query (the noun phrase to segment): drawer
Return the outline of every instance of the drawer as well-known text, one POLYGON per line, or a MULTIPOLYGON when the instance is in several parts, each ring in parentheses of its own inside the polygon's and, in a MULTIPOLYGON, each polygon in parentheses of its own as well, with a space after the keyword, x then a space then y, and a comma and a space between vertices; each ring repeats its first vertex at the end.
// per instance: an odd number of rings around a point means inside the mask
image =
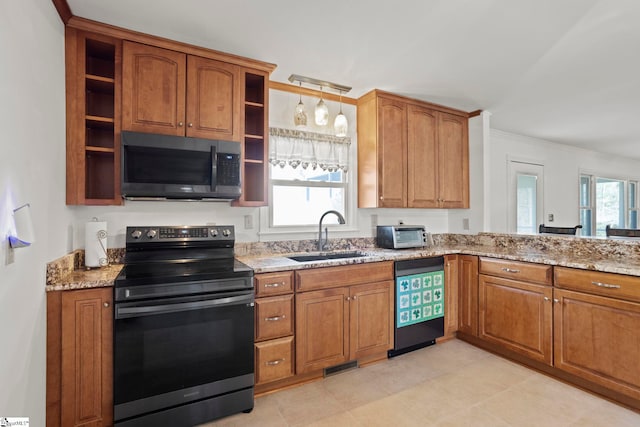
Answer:
POLYGON ((286 271, 284 272, 266 273, 256 274, 254 278, 256 296, 258 297, 284 294, 293 292, 293 271, 286 271))
POLYGON ((640 302, 640 277, 630 276, 612 273, 597 272, 593 271, 561 267, 555 267, 554 271, 556 287, 589 293, 593 294, 640 302))
POLYGON ((380 262, 348 265, 333 267, 316 268, 296 271, 296 285, 298 291, 318 290, 322 289, 385 281, 394 279, 393 261, 380 262))
POLYGON ((278 380, 293 376, 294 372, 294 342, 293 337, 287 337, 283 338, 257 343, 255 345, 255 372, 256 384, 260 384, 278 380))
POLYGON ((256 299, 255 321, 256 325, 255 340, 260 341, 268 339, 282 337, 288 335, 293 335, 293 320, 294 316, 293 307, 293 294, 289 295, 256 299))
POLYGON ((482 274, 535 283, 546 285, 552 285, 552 266, 547 265, 490 258, 480 257, 479 273, 482 274))

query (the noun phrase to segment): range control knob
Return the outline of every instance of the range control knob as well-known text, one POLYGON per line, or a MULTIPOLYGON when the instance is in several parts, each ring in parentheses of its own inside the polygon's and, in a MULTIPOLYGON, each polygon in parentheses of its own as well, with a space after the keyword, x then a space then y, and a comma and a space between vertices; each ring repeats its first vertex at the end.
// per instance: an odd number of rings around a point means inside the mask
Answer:
POLYGON ((157 235, 157 231, 153 229, 151 229, 147 231, 146 235, 149 239, 153 239, 157 235))
POLYGON ((131 233, 131 237, 135 239, 139 239, 142 235, 142 232, 139 230, 135 230, 131 233))
POLYGON ((229 237, 231 235, 231 231, 229 229, 225 229, 223 230, 223 234, 225 237, 229 237))
POLYGON ((218 230, 214 228, 210 229, 210 235, 213 237, 217 237, 218 235, 218 230))

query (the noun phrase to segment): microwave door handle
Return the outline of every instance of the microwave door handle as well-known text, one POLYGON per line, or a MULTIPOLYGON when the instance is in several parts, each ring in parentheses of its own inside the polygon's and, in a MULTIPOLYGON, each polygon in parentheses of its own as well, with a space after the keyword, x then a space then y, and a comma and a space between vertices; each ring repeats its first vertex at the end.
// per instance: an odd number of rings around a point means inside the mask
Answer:
POLYGON ((211 187, 212 191, 216 189, 217 185, 217 153, 216 146, 211 146, 211 187))

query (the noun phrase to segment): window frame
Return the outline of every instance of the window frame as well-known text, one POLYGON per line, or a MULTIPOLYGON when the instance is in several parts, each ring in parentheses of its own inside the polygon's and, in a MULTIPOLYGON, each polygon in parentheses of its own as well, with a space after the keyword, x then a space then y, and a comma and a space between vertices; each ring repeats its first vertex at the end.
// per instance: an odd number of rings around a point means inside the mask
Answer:
MULTIPOLYGON (((603 237, 602 235, 598 236, 597 231, 597 198, 596 187, 598 179, 604 179, 623 182, 623 213, 624 223, 621 228, 632 228, 630 219, 632 212, 635 212, 637 219, 637 214, 639 210, 638 205, 639 185, 640 179, 627 176, 623 177, 612 174, 600 173, 589 171, 581 171, 579 174, 578 184, 579 198, 579 222, 583 227, 583 231, 582 235, 594 237, 603 237), (582 178, 589 178, 589 204, 582 204, 582 178), (588 211, 591 213, 590 224, 587 225, 582 222, 582 211, 588 211), (635 187, 634 196, 635 206, 630 206, 631 187, 635 187), (589 234, 585 234, 588 230, 589 234)), ((640 224, 636 224, 637 228, 640 224)))
MULTIPOLYGON (((339 182, 321 181, 288 180, 280 179, 271 179, 271 171, 273 167, 280 167, 269 164, 269 200, 273 201, 273 187, 278 185, 292 187, 331 188, 342 189, 344 197, 344 202, 345 212, 342 213, 348 224, 349 212, 349 185, 348 172, 343 172, 343 181, 339 182)), ((317 224, 291 225, 273 225, 275 203, 271 202, 268 207, 269 229, 275 229, 290 230, 294 228, 302 228, 315 227, 317 224)))
MULTIPOLYGON (((340 233, 340 237, 360 237, 360 232, 358 224, 357 207, 357 179, 355 179, 357 168, 357 139, 351 134, 351 142, 349 150, 349 168, 344 174, 346 186, 345 195, 345 211, 343 215, 346 221, 346 224, 327 224, 326 226, 329 230, 329 237, 334 239, 335 235, 331 235, 332 231, 340 233)), ((260 225, 258 233, 261 241, 265 241, 285 239, 318 239, 318 224, 304 226, 298 225, 292 225, 272 226, 272 220, 273 198, 273 186, 271 174, 271 164, 268 165, 268 190, 269 204, 260 208, 260 225)), ((302 181, 300 182, 307 183, 312 181, 302 181)))

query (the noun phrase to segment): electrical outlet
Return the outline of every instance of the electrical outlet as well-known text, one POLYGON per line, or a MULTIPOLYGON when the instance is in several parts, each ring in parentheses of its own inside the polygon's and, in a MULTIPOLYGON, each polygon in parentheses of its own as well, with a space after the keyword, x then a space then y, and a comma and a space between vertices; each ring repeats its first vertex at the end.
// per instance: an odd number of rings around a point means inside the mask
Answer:
POLYGON ((463 230, 469 230, 470 228, 469 218, 463 218, 463 230))
POLYGON ((247 229, 253 229, 253 216, 251 215, 245 215, 244 218, 244 228, 247 229))
POLYGON ((553 222, 554 220, 554 214, 548 214, 548 222, 553 222))

